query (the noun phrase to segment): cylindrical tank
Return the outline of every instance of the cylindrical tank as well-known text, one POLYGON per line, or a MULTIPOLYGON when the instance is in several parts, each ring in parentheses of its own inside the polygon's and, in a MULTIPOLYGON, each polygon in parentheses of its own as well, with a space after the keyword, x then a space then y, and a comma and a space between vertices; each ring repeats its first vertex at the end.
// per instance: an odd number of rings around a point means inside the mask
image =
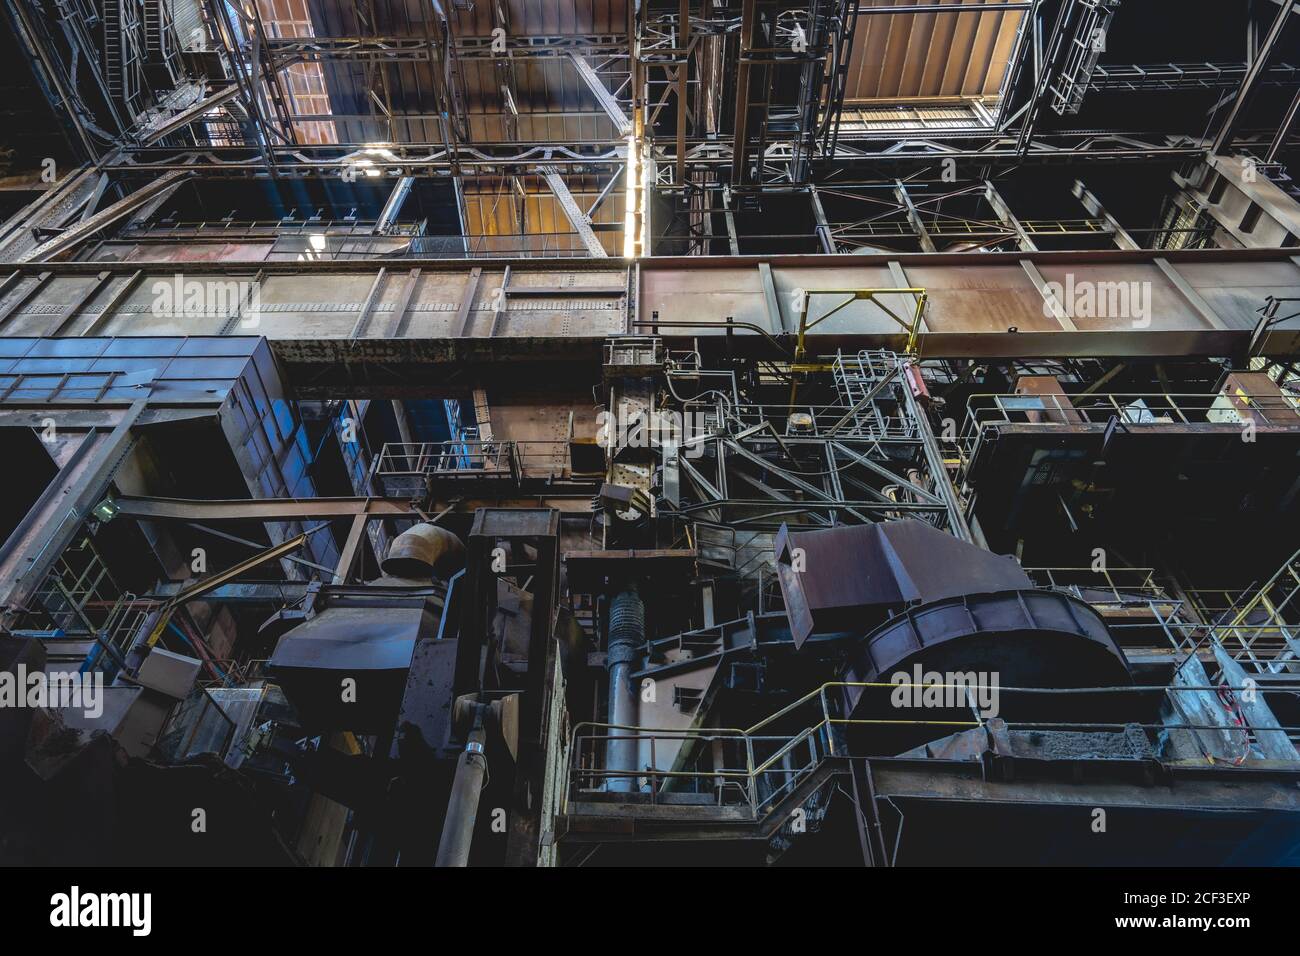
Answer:
POLYGON ((436 578, 447 580, 466 566, 465 548, 460 538, 446 529, 429 523, 420 523, 407 530, 394 539, 381 566, 384 573, 396 577, 425 580, 436 578))

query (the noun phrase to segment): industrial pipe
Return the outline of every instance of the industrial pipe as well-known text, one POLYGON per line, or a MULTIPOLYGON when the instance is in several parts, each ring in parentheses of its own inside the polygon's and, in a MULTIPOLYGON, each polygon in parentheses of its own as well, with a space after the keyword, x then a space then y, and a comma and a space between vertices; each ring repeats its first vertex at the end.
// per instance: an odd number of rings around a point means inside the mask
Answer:
POLYGON ((454 533, 430 523, 418 523, 393 540, 381 565, 383 572, 392 576, 426 581, 432 578, 447 580, 466 565, 464 544, 454 533))
POLYGON ((485 707, 461 697, 457 702, 457 707, 465 706, 474 708, 473 725, 459 758, 435 861, 435 867, 467 867, 481 794, 487 778, 487 764, 484 748, 486 737, 484 722, 485 707))
MULTIPOLYGON (((638 649, 645 641, 645 607, 636 587, 632 585, 615 596, 611 605, 607 658, 609 694, 608 723, 628 727, 636 726, 638 718, 638 699, 631 681, 632 668, 638 649)), ((631 792, 637 789, 635 777, 630 774, 637 769, 638 742, 630 731, 611 729, 606 751, 606 771, 626 772, 627 776, 611 776, 607 780, 605 789, 616 792, 631 792)))

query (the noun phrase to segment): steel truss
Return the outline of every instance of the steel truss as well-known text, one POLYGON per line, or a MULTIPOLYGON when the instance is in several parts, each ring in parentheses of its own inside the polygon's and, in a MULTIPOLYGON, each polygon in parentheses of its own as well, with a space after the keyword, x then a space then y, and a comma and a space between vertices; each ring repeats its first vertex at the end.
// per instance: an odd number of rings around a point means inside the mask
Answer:
MULTIPOLYGON (((501 38, 456 35, 446 13, 400 26, 380 22, 372 0, 356 0, 355 23, 345 36, 270 36, 254 4, 232 6, 206 0, 210 31, 229 76, 153 116, 103 161, 110 189, 125 193, 137 177, 181 170, 200 178, 345 177, 365 165, 367 177, 522 180, 542 173, 563 202, 571 176, 593 176, 613 189, 628 166, 629 149, 644 150, 645 188, 668 200, 669 218, 699 253, 720 237, 736 253, 733 212, 756 206, 753 196, 816 183, 832 188, 893 180, 946 163, 962 164, 962 178, 981 180, 1025 163, 1191 163, 1206 157, 1208 144, 1197 138, 1105 129, 1044 131, 1038 122, 1044 106, 1075 109, 1084 90, 1242 86, 1234 116, 1251 86, 1295 81, 1295 66, 1265 62, 1270 46, 1252 67, 1218 64, 1133 67, 1098 65, 1080 43, 1113 3, 1093 0, 1034 0, 1013 6, 1027 14, 1011 56, 1006 94, 989 126, 907 131, 838 128, 849 52, 860 15, 961 12, 958 4, 865 7, 852 0, 822 0, 786 7, 763 0, 742 0, 706 8, 675 0, 641 4, 623 32, 501 38), (476 142, 470 133, 465 77, 468 65, 492 63, 504 103, 512 98, 516 62, 567 60, 617 134, 583 140, 536 142, 511 142, 476 142), (373 101, 370 119, 393 132, 397 118, 436 119, 439 141, 323 144, 295 142, 295 125, 331 118, 296 114, 281 76, 296 63, 351 60, 364 65, 373 101), (387 80, 394 63, 428 62, 436 79, 432 113, 398 113, 387 80), (770 99, 777 77, 795 93, 787 102, 770 99), (194 131, 195 145, 182 144, 187 126, 194 131), (728 223, 725 234, 713 228, 718 216, 728 223)), ((850 251, 887 237, 965 239, 978 248, 1032 248, 1033 234, 1096 235, 1103 216, 1017 220, 1002 210, 957 216, 931 216, 922 201, 914 211, 832 223, 818 210, 815 239, 823 252, 850 251)), ((1217 140, 1276 159, 1297 111, 1295 105, 1277 135, 1244 135, 1227 122, 1217 140)), ((570 217, 585 248, 599 246, 582 215, 570 217)))
MULTIPOLYGON (((1088 131, 1042 136, 1027 154, 1016 153, 1011 137, 994 134, 880 140, 878 149, 840 145, 835 156, 813 156, 813 167, 821 174, 867 171, 873 165, 891 169, 933 166, 948 158, 1001 166, 1030 162, 1124 161, 1176 163, 1206 155, 1205 145, 1191 140, 1159 143, 1128 132, 1088 131)), ((521 165, 594 163, 604 165, 623 161, 621 140, 488 144, 458 147, 454 153, 441 143, 398 143, 378 147, 361 144, 303 144, 271 147, 277 175, 334 175, 359 159, 369 159, 386 175, 444 175, 458 163, 468 168, 491 166, 506 168, 521 165)), ((127 146, 106 167, 117 171, 185 168, 195 171, 234 175, 260 174, 257 164, 263 152, 252 146, 205 146, 201 147, 127 146)), ((689 144, 685 163, 691 170, 716 174, 733 165, 735 155, 729 145, 720 143, 689 144)), ((775 145, 765 154, 762 184, 792 184, 795 180, 790 168, 796 157, 782 145, 775 145)), ((656 148, 657 186, 670 191, 679 188, 671 173, 678 157, 667 146, 656 148)))
POLYGON ((711 528, 769 534, 790 522, 820 527, 914 517, 969 540, 961 508, 944 472, 938 445, 925 414, 913 396, 905 362, 891 352, 862 352, 836 358, 831 373, 838 398, 824 405, 769 405, 745 403, 723 391, 679 402, 687 436, 664 455, 666 502, 659 512, 711 528), (707 423, 704 433, 690 435, 691 423, 707 423))

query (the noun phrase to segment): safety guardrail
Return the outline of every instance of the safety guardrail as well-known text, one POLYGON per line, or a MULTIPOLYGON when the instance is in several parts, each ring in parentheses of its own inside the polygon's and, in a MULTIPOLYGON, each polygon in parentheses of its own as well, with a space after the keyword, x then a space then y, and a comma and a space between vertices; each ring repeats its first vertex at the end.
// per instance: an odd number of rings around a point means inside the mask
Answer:
MULTIPOLYGON (((750 821, 761 820, 814 774, 828 758, 850 756, 836 729, 851 726, 929 726, 950 733, 982 727, 986 723, 973 705, 971 720, 856 718, 835 715, 829 691, 847 688, 897 689, 901 687, 956 688, 973 695, 981 685, 918 684, 887 682, 828 682, 750 728, 665 729, 582 721, 574 727, 562 788, 567 813, 574 803, 606 802, 625 793, 628 800, 655 805, 688 803, 672 795, 711 796, 692 805, 738 810, 750 821), (608 769, 601 764, 609 742, 633 739, 650 760, 638 769, 608 769), (658 767, 658 756, 666 743, 681 749, 689 746, 693 763, 669 770, 658 767), (792 719, 802 709, 812 710, 812 722, 789 734, 770 732, 773 725, 792 719), (707 755, 709 766, 700 762, 707 755)), ((1184 721, 1104 723, 1090 721, 1003 721, 1008 730, 1124 731, 1136 727, 1156 734, 1171 730, 1243 732, 1239 724, 1203 724, 1184 721)), ((1140 686, 1069 688, 998 687, 999 692, 1027 694, 1165 694, 1172 702, 1174 694, 1245 692, 1254 688, 1215 684, 1204 686, 1140 686)), ((1300 727, 1280 726, 1265 729, 1297 739, 1300 727)), ((1300 676, 1294 689, 1300 692, 1300 676)))
POLYGON ((571 471, 568 443, 563 441, 473 440, 449 440, 441 442, 406 443, 385 443, 376 461, 375 474, 379 479, 416 477, 447 479, 476 479, 496 477, 517 479, 521 477, 561 477, 571 471))
POLYGON ((1285 395, 1253 395, 1235 398, 1222 393, 1096 393, 1084 395, 1050 394, 975 394, 969 399, 964 433, 974 435, 990 425, 1025 423, 1052 425, 1108 424, 1113 418, 1126 425, 1181 424, 1185 425, 1236 424, 1248 418, 1264 424, 1300 425, 1300 411, 1293 400, 1285 395))
POLYGON ((1143 605, 1152 601, 1169 602, 1169 594, 1158 581, 1155 568, 1025 567, 1025 572, 1037 586, 1065 592, 1090 603, 1106 602, 1110 600, 1119 605, 1143 605))

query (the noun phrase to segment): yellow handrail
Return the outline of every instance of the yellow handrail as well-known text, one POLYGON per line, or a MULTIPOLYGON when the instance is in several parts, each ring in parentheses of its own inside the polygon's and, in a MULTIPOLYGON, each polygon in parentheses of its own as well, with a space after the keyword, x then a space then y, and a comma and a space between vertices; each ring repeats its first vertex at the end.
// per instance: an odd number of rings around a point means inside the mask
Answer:
MULTIPOLYGON (((799 307, 799 321, 794 358, 791 367, 791 373, 824 370, 825 366, 818 364, 806 364, 806 335, 808 331, 857 300, 873 302, 908 333, 904 351, 908 355, 916 356, 921 322, 928 300, 928 294, 925 288, 910 288, 822 289, 804 290, 799 307), (912 295, 915 299, 915 311, 910 323, 901 318, 877 298, 885 295, 912 295), (808 318, 808 304, 813 295, 843 295, 849 297, 810 322, 808 318)), ((797 388, 797 380, 792 379, 790 401, 791 408, 795 403, 797 388)))

